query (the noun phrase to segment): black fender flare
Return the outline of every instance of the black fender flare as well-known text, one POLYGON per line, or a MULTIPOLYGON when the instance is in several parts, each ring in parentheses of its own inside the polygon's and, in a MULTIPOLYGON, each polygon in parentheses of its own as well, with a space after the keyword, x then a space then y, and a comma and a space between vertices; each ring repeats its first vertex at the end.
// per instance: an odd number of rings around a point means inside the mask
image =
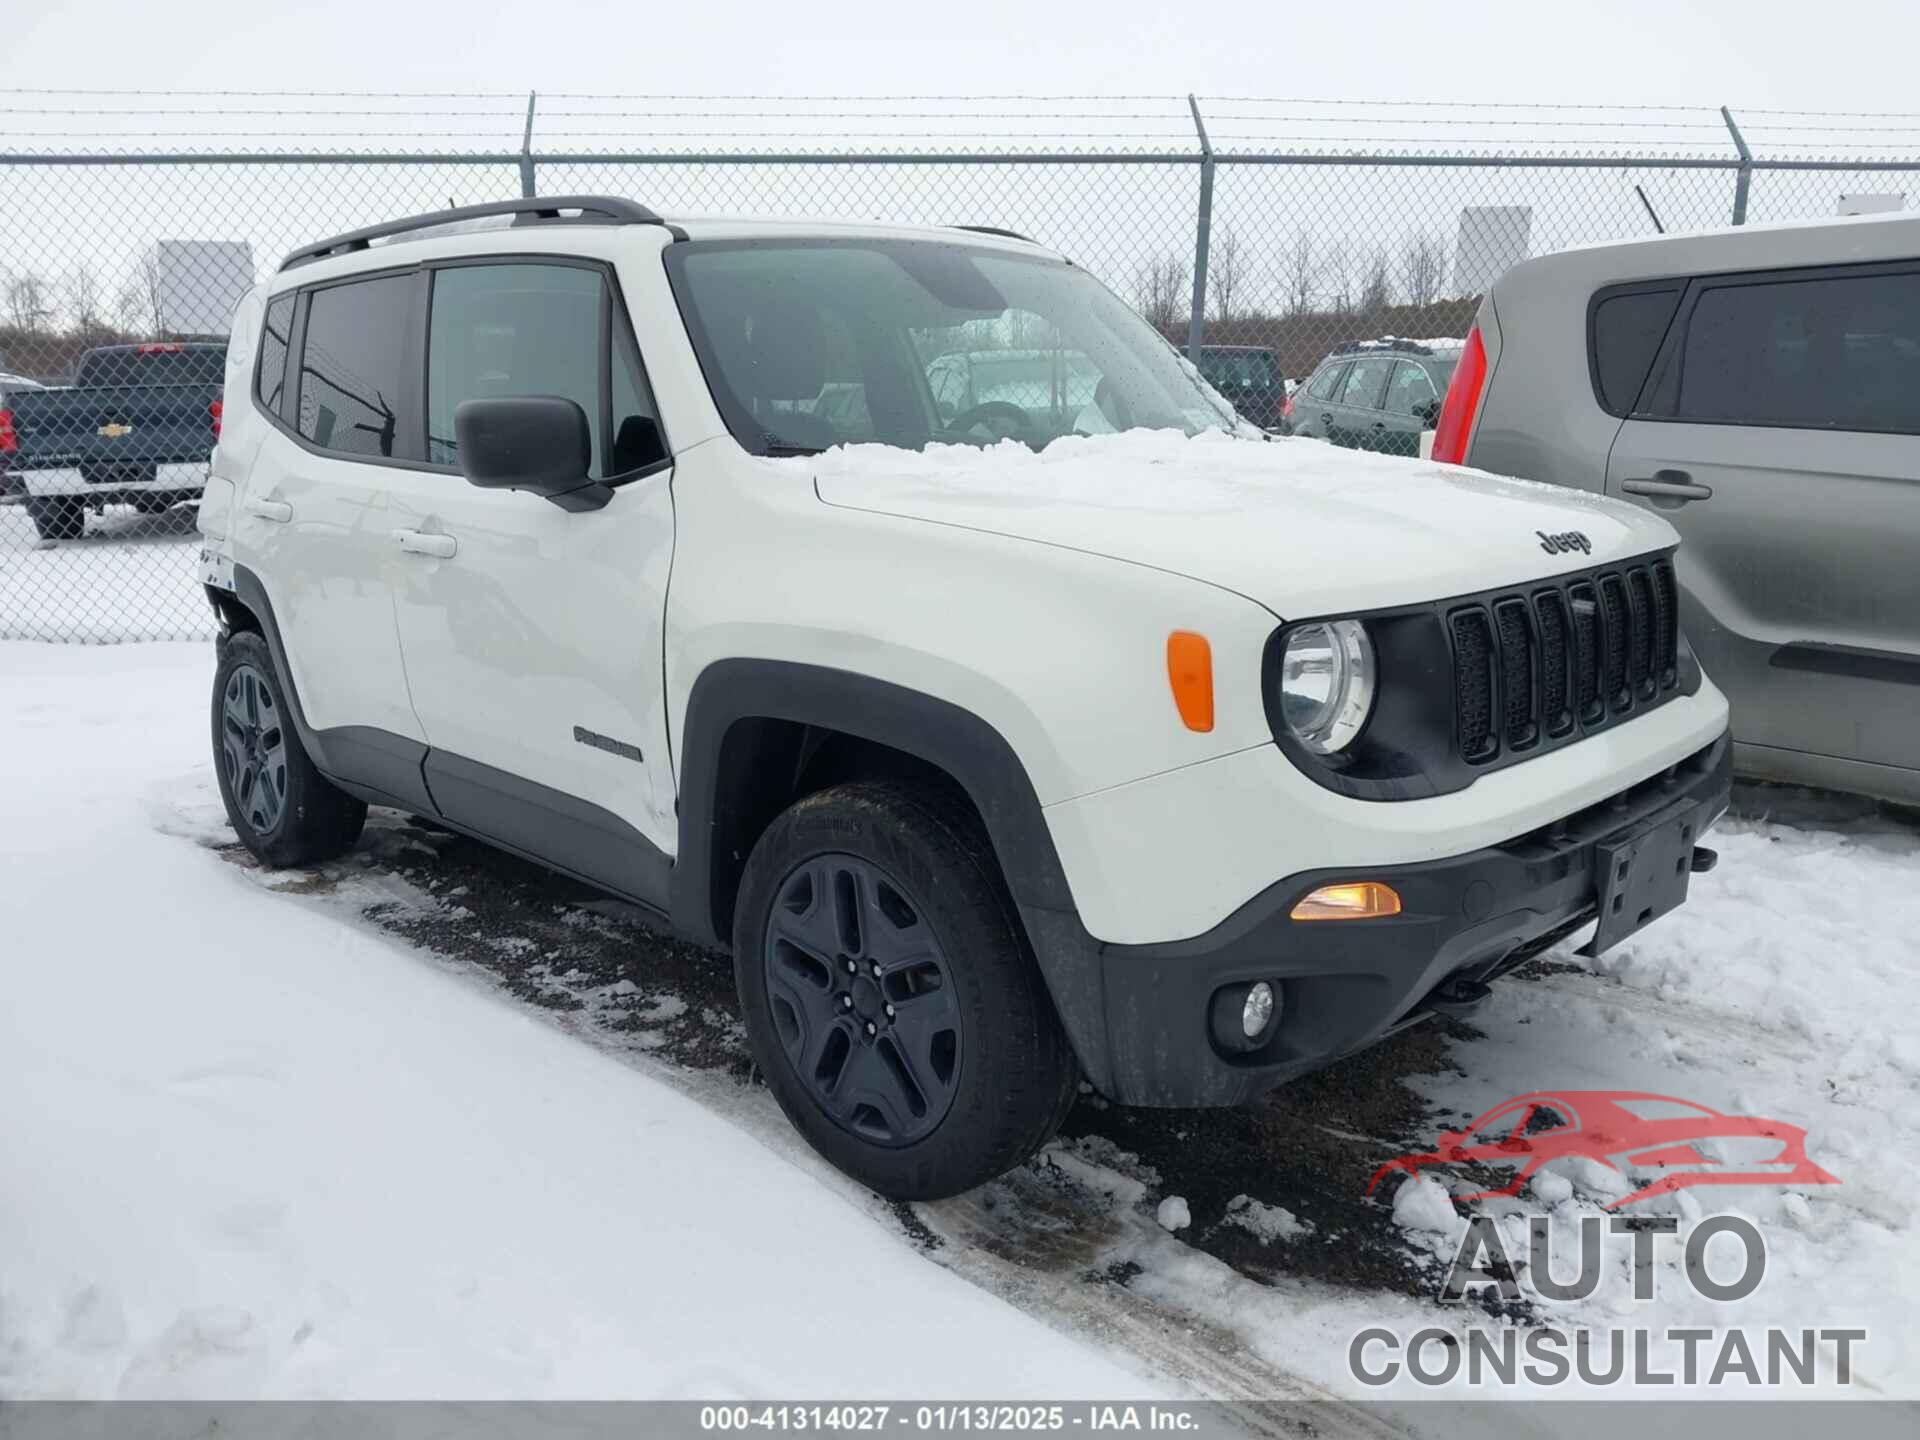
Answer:
POLYGON ((672 875, 671 913, 676 927, 710 947, 729 948, 732 935, 720 933, 733 898, 727 880, 736 857, 716 857, 716 841, 747 797, 729 791, 724 770, 728 736, 741 721, 768 720, 802 724, 887 746, 936 767, 958 784, 979 812, 1061 1020, 1090 1079, 1103 1087, 1107 1070, 1104 984, 1033 785, 1011 744, 988 721, 955 704, 887 681, 830 667, 763 659, 730 659, 713 662, 694 680, 681 729, 679 848, 672 875))

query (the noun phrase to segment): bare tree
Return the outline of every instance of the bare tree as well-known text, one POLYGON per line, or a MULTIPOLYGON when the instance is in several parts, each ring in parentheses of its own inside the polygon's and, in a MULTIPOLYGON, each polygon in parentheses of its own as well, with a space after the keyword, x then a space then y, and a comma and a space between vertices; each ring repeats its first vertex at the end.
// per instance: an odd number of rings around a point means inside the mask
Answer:
POLYGON ((1312 232, 1303 228, 1297 231, 1282 260, 1284 275, 1284 304, 1287 314, 1302 314, 1312 305, 1319 285, 1322 261, 1312 232))
POLYGON ((117 326, 124 331, 137 334, 151 333, 156 327, 149 290, 141 277, 137 275, 128 279, 121 287, 116 297, 114 308, 114 318, 117 326))
POLYGON ((1238 317, 1237 301, 1243 293, 1246 270, 1244 258, 1235 233, 1231 228, 1223 226, 1215 233, 1209 247, 1207 280, 1216 323, 1228 323, 1238 317))
POLYGON ((1440 298, 1445 279, 1446 259, 1445 242, 1439 237, 1427 234, 1412 235, 1406 242, 1401 259, 1401 282, 1408 303, 1415 307, 1429 306, 1440 298))
POLYGON ((1189 270, 1186 260, 1175 254, 1155 258, 1142 263, 1136 274, 1136 304, 1145 318, 1164 334, 1172 336, 1189 311, 1190 299, 1189 270))
POLYGON ((1341 240, 1325 248, 1319 270, 1325 307, 1339 315, 1352 315, 1356 308, 1356 282, 1351 248, 1346 241, 1341 240))
POLYGON ((62 297, 69 326, 80 338, 91 341, 107 328, 100 285, 91 267, 83 262, 68 271, 62 282, 62 297))
POLYGON ((1383 249, 1376 248, 1367 261, 1360 299, 1360 311, 1371 321, 1377 321, 1392 302, 1393 294, 1391 274, 1387 254, 1383 249))
POLYGON ((47 284, 38 276, 28 273, 8 279, 4 294, 4 305, 7 322, 11 328, 28 335, 38 335, 52 315, 53 310, 47 284))

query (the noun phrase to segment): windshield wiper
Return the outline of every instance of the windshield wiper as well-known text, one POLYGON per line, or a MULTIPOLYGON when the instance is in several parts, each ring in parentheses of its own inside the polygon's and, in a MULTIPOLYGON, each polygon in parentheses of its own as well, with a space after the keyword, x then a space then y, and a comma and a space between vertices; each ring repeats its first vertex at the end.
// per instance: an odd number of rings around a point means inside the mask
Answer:
POLYGON ((779 442, 769 442, 764 445, 762 453, 769 457, 780 458, 810 456, 815 456, 825 453, 824 447, 809 446, 779 442))

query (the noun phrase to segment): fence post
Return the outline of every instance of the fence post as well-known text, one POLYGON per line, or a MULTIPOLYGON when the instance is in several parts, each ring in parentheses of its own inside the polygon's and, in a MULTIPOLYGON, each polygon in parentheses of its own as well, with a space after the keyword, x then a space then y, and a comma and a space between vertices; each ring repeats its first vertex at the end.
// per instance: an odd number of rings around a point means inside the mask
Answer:
POLYGON ((537 194, 534 163, 531 152, 532 136, 535 115, 536 93, 530 90, 519 162, 521 193, 523 198, 533 198, 537 194))
POLYGON ((1197 216, 1192 298, 1187 348, 1188 358, 1197 365, 1203 345, 1212 199, 1215 164, 1209 138, 1194 95, 1189 94, 1189 104, 1201 148, 1201 174, 1197 216))
POLYGON ((1732 225, 1743 226, 1746 222, 1752 170, 1752 155, 1728 107, 1722 105, 1721 113, 1739 156, 1740 163, 1737 174, 1732 216, 1732 225))

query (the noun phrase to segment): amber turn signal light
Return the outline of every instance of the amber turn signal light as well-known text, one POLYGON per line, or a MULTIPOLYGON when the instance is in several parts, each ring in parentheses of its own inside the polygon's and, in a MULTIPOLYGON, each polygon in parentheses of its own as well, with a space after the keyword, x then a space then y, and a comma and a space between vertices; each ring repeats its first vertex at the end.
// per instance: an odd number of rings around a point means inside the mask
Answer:
POLYGON ((1298 901, 1290 912, 1292 919, 1302 921, 1339 920, 1381 918, 1399 914, 1402 908, 1400 897, 1393 888, 1381 882, 1362 881, 1321 886, 1298 901))
POLYGON ((1186 631, 1174 631, 1167 639, 1167 667, 1170 686, 1180 717, 1188 729, 1203 733, 1212 731, 1214 723, 1214 698, 1210 643, 1202 634, 1186 631))

